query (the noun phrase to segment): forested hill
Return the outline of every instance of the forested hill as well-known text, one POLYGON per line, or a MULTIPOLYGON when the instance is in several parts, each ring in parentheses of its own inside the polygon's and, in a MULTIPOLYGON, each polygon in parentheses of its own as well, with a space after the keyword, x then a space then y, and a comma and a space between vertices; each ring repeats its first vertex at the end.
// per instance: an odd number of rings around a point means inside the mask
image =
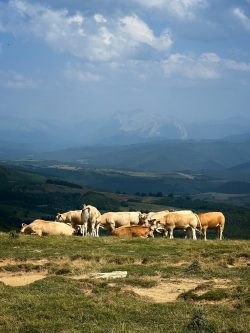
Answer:
POLYGON ((145 212, 162 210, 167 208, 172 209, 191 209, 196 212, 203 211, 223 211, 226 217, 226 222, 225 237, 235 239, 249 239, 249 233, 250 209, 225 204, 221 204, 199 200, 192 200, 188 197, 174 196, 170 195, 164 196, 157 193, 143 196, 139 193, 136 195, 128 195, 124 193, 100 192, 83 186, 77 183, 54 177, 47 177, 40 174, 25 172, 22 170, 7 166, 0 165, 0 230, 5 231, 13 229, 19 229, 23 222, 30 222, 37 218, 41 218, 53 220, 58 212, 63 212, 69 210, 79 209, 84 202, 96 206, 101 212, 110 211, 127 211, 140 210, 145 212))

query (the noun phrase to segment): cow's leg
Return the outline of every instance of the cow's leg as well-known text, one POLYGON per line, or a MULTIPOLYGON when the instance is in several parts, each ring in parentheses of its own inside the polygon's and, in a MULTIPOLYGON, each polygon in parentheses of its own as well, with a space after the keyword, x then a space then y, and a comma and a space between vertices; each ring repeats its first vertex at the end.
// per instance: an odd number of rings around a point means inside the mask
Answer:
POLYGON ((85 222, 83 224, 83 232, 82 236, 87 236, 88 230, 88 224, 89 223, 85 222))
POLYGON ((219 239, 222 240, 223 232, 223 228, 221 225, 219 228, 219 239))
POLYGON ((111 233, 115 231, 115 223, 110 223, 110 233, 113 234, 111 233))
POLYGON ((91 235, 92 237, 96 237, 96 223, 97 222, 93 221, 91 223, 91 235))
POLYGON ((192 239, 197 240, 196 233, 196 232, 195 228, 192 228, 192 239))
POLYGON ((171 239, 175 238, 173 236, 173 230, 172 227, 169 231, 170 239, 171 239))
POLYGON ((220 226, 217 226, 216 229, 216 239, 220 239, 220 226))
POLYGON ((203 230, 204 238, 205 242, 207 239, 207 226, 204 226, 202 230, 203 230))
POLYGON ((100 223, 96 223, 95 229, 96 231, 96 237, 99 237, 99 235, 100 223))
POLYGON ((190 227, 189 226, 186 230, 186 234, 185 239, 189 239, 192 238, 191 231, 190 227))
POLYGON ((168 238, 168 236, 169 232, 167 228, 166 228, 164 232, 163 231, 163 236, 165 233, 165 237, 168 238))

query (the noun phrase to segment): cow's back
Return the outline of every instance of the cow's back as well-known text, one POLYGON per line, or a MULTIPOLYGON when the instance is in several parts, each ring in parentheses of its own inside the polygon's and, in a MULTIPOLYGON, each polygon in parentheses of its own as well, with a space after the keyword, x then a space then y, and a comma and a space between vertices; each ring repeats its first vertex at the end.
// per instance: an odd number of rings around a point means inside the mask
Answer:
POLYGON ((141 226, 137 226, 122 226, 116 229, 112 232, 112 235, 120 237, 128 238, 135 237, 146 237, 149 235, 150 231, 148 227, 141 226))
POLYGON ((175 228, 176 229, 185 229, 189 227, 190 226, 194 228, 196 228, 198 223, 198 217, 193 213, 185 213, 171 212, 164 217, 164 221, 165 225, 171 226, 175 228))
POLYGON ((80 224, 81 220, 81 210, 77 210, 73 211, 69 211, 68 219, 71 221, 68 223, 76 224, 80 224))
POLYGON ((50 221, 40 220, 35 220, 29 225, 28 225, 34 233, 42 235, 65 235, 69 236, 73 234, 74 233, 74 229, 70 226, 64 223, 50 221))

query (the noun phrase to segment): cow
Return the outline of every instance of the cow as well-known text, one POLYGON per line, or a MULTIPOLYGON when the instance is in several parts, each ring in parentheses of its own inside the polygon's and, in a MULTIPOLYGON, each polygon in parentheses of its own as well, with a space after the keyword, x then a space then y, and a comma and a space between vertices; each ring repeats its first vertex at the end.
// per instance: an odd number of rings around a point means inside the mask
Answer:
POLYGON ((70 211, 63 213, 58 213, 56 216, 56 221, 58 222, 62 222, 68 224, 69 224, 76 230, 78 230, 79 227, 77 226, 81 225, 81 210, 73 210, 75 211, 70 211))
POLYGON ((95 237, 95 236, 98 237, 99 236, 99 232, 100 222, 99 224, 98 219, 101 215, 101 214, 96 207, 90 205, 86 205, 84 204, 81 211, 81 216, 82 234, 83 236, 87 236, 88 234, 95 237))
POLYGON ((161 229, 165 230, 165 234, 167 238, 169 233, 170 239, 173 239, 173 231, 174 229, 178 230, 182 230, 187 231, 185 230, 191 229, 192 233, 192 238, 197 240, 196 236, 196 232, 198 224, 200 227, 200 221, 198 215, 197 215, 189 211, 185 213, 183 212, 171 212, 160 218, 151 220, 149 221, 150 223, 155 222, 157 223, 157 230, 161 229))
POLYGON ((217 236, 221 241, 222 239, 225 223, 225 217, 222 212, 209 212, 205 213, 200 213, 198 214, 201 224, 201 226, 197 228, 204 234, 204 240, 207 240, 206 233, 207 235, 207 229, 216 229, 217 231, 217 236))
POLYGON ((40 236, 50 235, 59 236, 57 235, 71 236, 75 233, 75 229, 73 227, 63 223, 52 221, 47 221, 38 219, 27 225, 23 223, 22 226, 20 233, 23 234, 32 234, 40 236))
POLYGON ((154 229, 153 227, 149 227, 137 225, 132 225, 134 226, 122 226, 117 228, 110 233, 114 236, 115 236, 123 238, 128 238, 137 237, 141 238, 154 237, 153 231, 154 233, 154 229))
POLYGON ((138 225, 139 223, 139 217, 141 213, 139 212, 109 212, 102 214, 97 220, 98 224, 102 227, 106 229, 111 233, 117 228, 123 226, 138 225))
POLYGON ((147 214, 143 213, 145 214, 140 213, 139 218, 139 224, 145 226, 150 226, 149 220, 150 221, 158 220, 160 219, 164 216, 169 213, 169 210, 163 210, 165 211, 154 212, 150 212, 147 214))

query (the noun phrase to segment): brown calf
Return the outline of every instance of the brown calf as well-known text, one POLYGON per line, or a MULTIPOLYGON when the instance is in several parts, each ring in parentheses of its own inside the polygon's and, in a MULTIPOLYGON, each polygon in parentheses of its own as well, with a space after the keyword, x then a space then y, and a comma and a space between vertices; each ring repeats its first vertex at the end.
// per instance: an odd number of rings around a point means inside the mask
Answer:
POLYGON ((154 237, 153 232, 153 228, 143 226, 139 226, 138 225, 134 226, 124 226, 117 228, 113 231, 112 230, 112 235, 124 238, 140 237, 141 238, 154 237))

